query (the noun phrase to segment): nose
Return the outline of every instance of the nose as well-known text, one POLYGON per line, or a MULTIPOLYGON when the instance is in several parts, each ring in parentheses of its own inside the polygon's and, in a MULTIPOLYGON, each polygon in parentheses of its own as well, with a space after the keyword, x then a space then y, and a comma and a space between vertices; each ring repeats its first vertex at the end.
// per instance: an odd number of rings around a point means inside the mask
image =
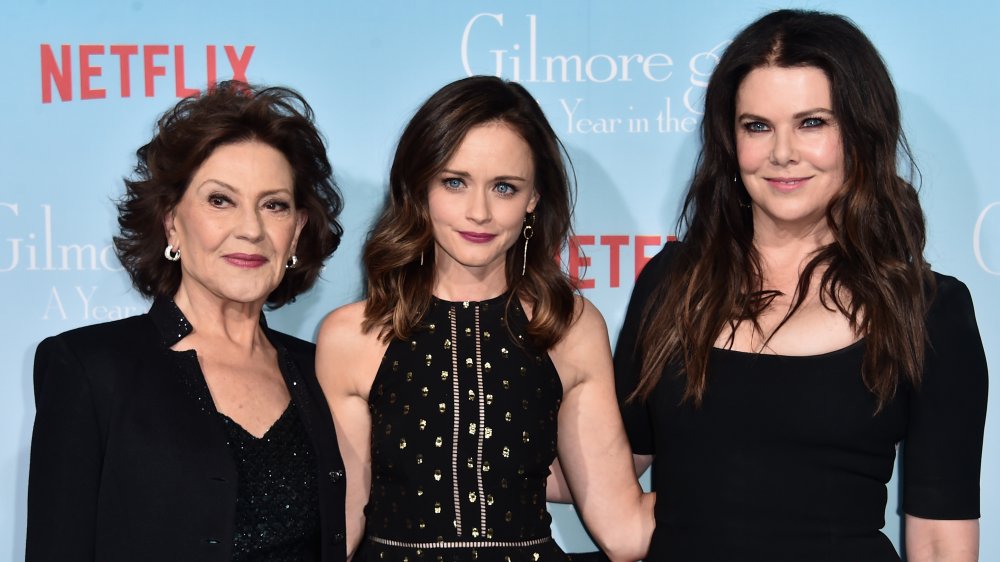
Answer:
POLYGON ((780 166, 785 166, 797 162, 798 156, 796 143, 796 139, 794 131, 783 128, 779 128, 775 130, 770 158, 771 163, 780 166))
POLYGON ((244 205, 239 216, 239 223, 237 226, 237 237, 253 242, 259 242, 264 236, 264 227, 262 214, 259 209, 251 205, 244 205))
POLYGON ((488 190, 484 188, 477 188, 469 190, 467 200, 466 215, 469 220, 479 224, 483 224, 489 222, 492 217, 488 190))

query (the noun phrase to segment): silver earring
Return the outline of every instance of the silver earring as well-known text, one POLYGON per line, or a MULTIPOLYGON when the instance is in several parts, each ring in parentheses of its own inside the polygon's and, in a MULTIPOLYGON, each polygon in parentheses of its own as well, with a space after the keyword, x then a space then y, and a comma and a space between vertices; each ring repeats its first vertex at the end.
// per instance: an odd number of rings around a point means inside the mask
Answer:
POLYGON ((180 250, 174 250, 173 246, 168 244, 165 249, 163 254, 166 259, 170 261, 175 262, 180 260, 180 250))
POLYGON ((425 252, 421 251, 420 256, 420 260, 419 265, 422 267, 424 264, 424 253, 425 252))
POLYGON ((522 277, 525 275, 526 271, 529 241, 533 236, 533 226, 535 222, 535 213, 529 213, 529 215, 525 217, 525 225, 522 233, 525 239, 524 248, 524 252, 522 270, 522 277), (528 221, 528 217, 532 218, 529 225, 528 221))
POLYGON ((292 269, 296 267, 298 260, 297 256, 293 254, 286 263, 285 269, 292 269))

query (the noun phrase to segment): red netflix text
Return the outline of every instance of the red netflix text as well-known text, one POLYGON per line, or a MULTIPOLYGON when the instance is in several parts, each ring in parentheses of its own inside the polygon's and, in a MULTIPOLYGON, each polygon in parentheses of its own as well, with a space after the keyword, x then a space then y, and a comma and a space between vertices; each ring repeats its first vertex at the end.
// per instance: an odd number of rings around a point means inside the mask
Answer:
POLYGON ((232 79, 246 81, 247 71, 255 47, 250 45, 239 48, 231 45, 222 46, 210 45, 186 52, 185 46, 157 44, 149 45, 124 44, 112 45, 60 45, 40 44, 40 62, 42 94, 42 103, 52 103, 54 92, 60 101, 74 100, 74 75, 78 84, 78 99, 102 99, 114 94, 126 99, 133 93, 133 57, 138 62, 143 94, 147 97, 153 97, 164 89, 172 86, 174 95, 181 98, 197 94, 200 88, 188 84, 213 86, 217 81, 219 59, 223 59, 232 73, 232 79), (194 68, 205 72, 205 82, 187 71, 194 68), (168 70, 172 70, 173 85, 167 79, 168 70), (117 87, 112 77, 117 73, 117 87))
POLYGON ((676 240, 674 235, 621 235, 577 235, 570 238, 567 251, 566 262, 569 275, 580 289, 590 289, 598 286, 616 288, 621 286, 622 266, 629 277, 628 284, 633 283, 643 268, 664 242, 676 240))

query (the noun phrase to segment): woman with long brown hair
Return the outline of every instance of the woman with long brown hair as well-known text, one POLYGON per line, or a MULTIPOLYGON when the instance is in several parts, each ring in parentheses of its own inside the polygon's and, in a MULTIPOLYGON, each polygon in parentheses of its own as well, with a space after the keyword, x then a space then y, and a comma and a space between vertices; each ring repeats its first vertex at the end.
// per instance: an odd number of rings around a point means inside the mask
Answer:
POLYGON ((317 371, 333 410, 348 482, 348 545, 352 554, 364 538, 365 560, 428 560, 518 562, 568 560, 550 536, 545 500, 548 469, 558 454, 580 511, 596 539, 615 561, 642 558, 652 530, 652 495, 643 494, 633 474, 628 444, 615 401, 610 345, 602 316, 587 300, 575 295, 568 278, 554 259, 570 232, 571 184, 559 142, 537 103, 522 86, 493 77, 471 77, 446 85, 420 107, 402 134, 390 173, 388 198, 364 248, 368 299, 332 311, 320 330, 317 371))
POLYGON ((651 463, 658 502, 650 560, 806 560, 899 561, 881 526, 898 442, 902 442, 902 506, 905 516, 905 544, 908 560, 976 560, 978 547, 979 477, 987 388, 986 364, 969 293, 959 280, 932 272, 923 257, 926 227, 915 187, 897 171, 899 162, 911 163, 892 80, 876 49, 858 28, 841 16, 785 9, 764 16, 739 33, 720 60, 707 87, 700 160, 683 206, 680 243, 669 243, 638 279, 616 351, 616 372, 626 425, 640 468, 651 463))

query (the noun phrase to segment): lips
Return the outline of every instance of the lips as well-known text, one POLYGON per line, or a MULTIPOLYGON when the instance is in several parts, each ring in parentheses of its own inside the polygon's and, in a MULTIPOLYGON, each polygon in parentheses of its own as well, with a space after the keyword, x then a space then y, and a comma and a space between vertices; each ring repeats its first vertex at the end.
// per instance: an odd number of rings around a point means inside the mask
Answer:
POLYGON ((242 268, 256 268, 265 265, 268 261, 267 257, 257 254, 234 253, 223 256, 226 261, 232 265, 242 268))
POLYGON ((463 231, 458 234, 465 239, 471 242, 478 243, 487 243, 493 240, 496 236, 495 234, 481 233, 463 231))
POLYGON ((765 178, 769 185, 780 192, 789 192, 794 191, 804 186, 812 177, 768 177, 770 178, 765 178))

